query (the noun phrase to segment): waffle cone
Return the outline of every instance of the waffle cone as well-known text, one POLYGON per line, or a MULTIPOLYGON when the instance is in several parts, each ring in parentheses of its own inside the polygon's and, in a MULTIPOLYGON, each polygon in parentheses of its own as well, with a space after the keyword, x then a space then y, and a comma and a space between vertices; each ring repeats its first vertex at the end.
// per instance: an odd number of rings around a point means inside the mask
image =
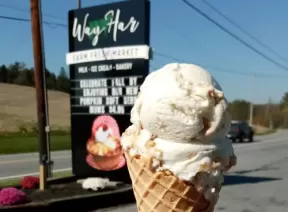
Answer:
POLYGON ((193 185, 190 185, 180 180, 174 175, 168 175, 164 172, 152 172, 148 167, 150 166, 150 162, 144 159, 130 156, 128 153, 125 153, 128 168, 131 179, 132 180, 133 188, 138 210, 138 212, 213 212, 215 204, 210 203, 204 198, 203 194, 201 194, 195 189, 193 185))

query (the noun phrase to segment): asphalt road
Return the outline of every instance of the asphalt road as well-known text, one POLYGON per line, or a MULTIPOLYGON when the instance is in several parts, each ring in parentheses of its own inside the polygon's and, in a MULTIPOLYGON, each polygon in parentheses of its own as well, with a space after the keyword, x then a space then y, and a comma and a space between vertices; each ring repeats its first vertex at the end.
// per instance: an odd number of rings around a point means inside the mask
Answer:
MULTIPOLYGON (((220 199, 217 205, 215 212, 288 212, 288 140, 288 131, 281 131, 271 135, 256 138, 259 142, 235 145, 235 151, 238 157, 238 165, 228 173, 225 179, 225 184, 222 190, 220 199)), ((99 212, 137 212, 135 205, 128 205, 123 207, 96 210, 99 212)))
MULTIPOLYGON (((288 212, 288 135, 288 131, 279 131, 277 133, 265 136, 255 137, 255 143, 251 143, 235 144, 235 150, 238 157, 238 165, 227 174, 226 179, 226 183, 221 193, 221 196, 215 212, 288 212)), ((26 175, 38 174, 38 154, 34 153, 29 154, 11 155, 0 156, 0 180, 10 178, 26 175)), ((54 170, 57 171, 71 170, 71 154, 68 150, 62 152, 56 152, 52 153, 52 158, 55 163, 54 170)), ((97 211, 101 212, 136 212, 136 205, 129 205, 118 208, 110 208, 97 211)))
MULTIPOLYGON (((0 155, 0 180, 11 178, 20 177, 27 175, 35 175, 39 173, 39 154, 37 153, 30 153, 28 154, 5 155, 0 155)), ((69 151, 63 151, 59 152, 52 152, 51 157, 54 162, 54 171, 64 171, 71 170, 71 152, 69 151)))
MULTIPOLYGON (((0 155, 0 180, 3 179, 10 178, 27 175, 36 174, 39 172, 39 157, 38 153, 30 153, 28 154, 4 155, 0 155)), ((51 156, 54 163, 54 170, 57 171, 71 170, 71 151, 62 151, 60 152, 53 152, 51 156)), ((256 148, 263 143, 268 142, 272 140, 280 140, 287 137, 288 131, 282 131, 277 133, 265 136, 255 136, 255 140, 260 142, 256 142, 252 145, 256 147, 256 148)), ((237 147, 243 145, 247 147, 251 144, 236 144, 237 147)))

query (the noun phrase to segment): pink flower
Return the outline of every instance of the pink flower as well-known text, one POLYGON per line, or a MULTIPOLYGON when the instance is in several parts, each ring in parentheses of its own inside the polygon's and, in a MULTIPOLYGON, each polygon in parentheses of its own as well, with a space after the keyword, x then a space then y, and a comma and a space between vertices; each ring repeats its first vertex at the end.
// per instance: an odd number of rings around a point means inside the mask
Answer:
POLYGON ((0 191, 0 205, 12 205, 19 204, 27 202, 27 198, 25 193, 15 188, 5 188, 0 191))

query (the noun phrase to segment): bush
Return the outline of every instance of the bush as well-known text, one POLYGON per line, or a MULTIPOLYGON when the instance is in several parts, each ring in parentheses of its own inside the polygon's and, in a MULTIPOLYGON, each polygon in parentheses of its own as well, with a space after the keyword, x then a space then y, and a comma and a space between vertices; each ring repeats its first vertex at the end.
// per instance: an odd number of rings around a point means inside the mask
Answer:
POLYGON ((37 177, 31 176, 27 176, 22 179, 20 184, 23 189, 30 189, 37 188, 39 185, 39 178, 37 177))
POLYGON ((0 205, 13 205, 25 203, 28 201, 27 197, 25 193, 15 188, 5 188, 0 191, 0 205))

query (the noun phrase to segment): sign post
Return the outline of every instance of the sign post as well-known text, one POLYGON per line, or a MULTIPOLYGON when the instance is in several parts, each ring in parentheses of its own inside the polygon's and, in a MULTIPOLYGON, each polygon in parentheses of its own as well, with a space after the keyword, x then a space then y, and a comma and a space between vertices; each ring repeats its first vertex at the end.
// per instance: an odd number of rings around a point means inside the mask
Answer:
POLYGON ((71 90, 71 121, 72 155, 73 173, 78 176, 89 176, 106 177, 112 180, 130 182, 125 160, 120 144, 120 137, 123 132, 130 124, 130 112, 137 96, 140 86, 149 72, 150 44, 150 1, 124 1, 115 3, 69 11, 69 52, 66 56, 66 61, 70 68, 71 90))

